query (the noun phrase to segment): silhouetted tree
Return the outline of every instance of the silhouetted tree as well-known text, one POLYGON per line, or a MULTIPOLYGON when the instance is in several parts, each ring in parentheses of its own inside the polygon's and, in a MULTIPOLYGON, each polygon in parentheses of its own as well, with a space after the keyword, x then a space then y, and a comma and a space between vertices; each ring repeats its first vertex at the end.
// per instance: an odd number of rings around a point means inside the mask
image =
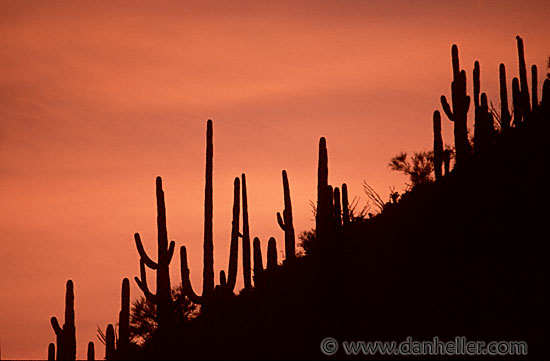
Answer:
POLYGON ((409 176, 410 184, 407 185, 411 188, 421 184, 425 184, 430 183, 434 180, 432 174, 434 170, 433 157, 433 151, 424 151, 420 152, 415 152, 412 158, 408 158, 406 152, 402 152, 392 158, 389 164, 390 169, 396 171, 401 172, 409 176))

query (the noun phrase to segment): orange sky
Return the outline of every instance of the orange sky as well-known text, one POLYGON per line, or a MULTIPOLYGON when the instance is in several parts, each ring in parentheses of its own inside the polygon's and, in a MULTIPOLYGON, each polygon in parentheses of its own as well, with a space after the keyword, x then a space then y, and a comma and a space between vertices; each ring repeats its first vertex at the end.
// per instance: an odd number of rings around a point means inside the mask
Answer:
MULTIPOLYGON (((550 50, 547 1, 330 1, 275 1, 188 2, 4 1, 0 2, 0 337, 3 358, 45 358, 48 343, 56 340, 48 319, 53 315, 63 317, 65 281, 70 278, 75 281, 78 357, 84 357, 87 341, 96 339, 96 329, 118 319, 121 278, 137 276, 139 265, 132 234, 139 231, 150 254, 156 254, 155 175, 164 177, 169 237, 188 247, 192 280, 196 288, 201 286, 205 127, 207 118, 214 119, 214 220, 216 269, 227 267, 233 178, 245 171, 248 184, 251 232, 264 242, 273 234, 282 247, 283 232, 277 227, 275 214, 283 208, 281 169, 288 170, 297 232, 314 227, 309 201, 315 199, 317 143, 320 136, 327 136, 331 184, 348 183, 350 194, 365 197, 360 186, 365 179, 386 198, 392 185, 402 191, 406 179, 387 168, 388 159, 399 152, 431 148, 431 114, 439 105, 440 94, 450 95, 450 44, 458 43, 462 67, 468 71, 469 92, 474 59, 481 62, 482 88, 498 106, 498 63, 506 62, 509 82, 517 73, 515 34, 524 37, 527 63, 539 65, 539 79, 543 79, 550 50)), ((444 117, 444 139, 452 141, 452 124, 444 117)), ((179 283, 179 258, 172 261, 173 283, 179 283)), ((104 349, 96 342, 97 358, 103 357, 104 349)), ((141 294, 132 280, 132 297, 141 294)))

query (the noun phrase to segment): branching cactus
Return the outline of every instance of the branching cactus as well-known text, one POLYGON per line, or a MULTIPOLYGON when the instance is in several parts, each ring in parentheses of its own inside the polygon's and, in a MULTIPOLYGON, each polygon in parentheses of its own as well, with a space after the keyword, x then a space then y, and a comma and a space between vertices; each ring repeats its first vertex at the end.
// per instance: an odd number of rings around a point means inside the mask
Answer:
POLYGON ((286 261, 292 262, 295 258, 295 233, 293 224, 293 220, 291 200, 290 192, 289 183, 286 170, 283 170, 282 173, 283 187, 284 199, 284 205, 283 216, 277 211, 277 220, 280 227, 285 233, 285 251, 286 261))
POLYGON ((246 178, 244 172, 241 176, 242 191, 243 225, 242 239, 243 273, 244 285, 245 289, 249 289, 252 287, 251 280, 251 266, 250 262, 251 258, 250 239, 249 223, 248 214, 248 204, 247 197, 246 178))
POLYGON ((76 333, 75 322, 74 299, 74 286, 72 280, 68 280, 66 284, 65 311, 65 318, 63 326, 62 328, 55 316, 51 318, 51 324, 56 335, 57 343, 57 351, 56 360, 76 360, 76 333))
POLYGON ((92 361, 95 360, 95 349, 94 344, 91 340, 88 344, 87 355, 87 359, 88 361, 92 361))
POLYGON ((347 226, 350 222, 350 208, 348 198, 348 193, 347 184, 343 183, 345 184, 342 184, 342 207, 343 227, 347 226))
POLYGON ((474 65, 473 76, 474 107, 474 152, 479 152, 481 134, 483 125, 482 126, 483 120, 482 122, 483 117, 481 113, 480 100, 480 66, 478 61, 475 61, 474 65))
POLYGON ((147 254, 143 246, 139 233, 134 235, 136 245, 140 258, 140 268, 141 278, 135 277, 136 282, 148 300, 157 306, 157 320, 159 333, 163 334, 170 325, 173 319, 172 315, 173 305, 171 294, 169 267, 174 251, 175 244, 172 240, 168 246, 168 239, 166 223, 166 215, 164 195, 161 178, 157 176, 156 183, 157 211, 158 245, 158 257, 156 262, 151 259, 147 254), (145 267, 146 266, 156 271, 157 279, 156 295, 148 289, 145 267))
POLYGON ((510 128, 511 116, 509 111, 507 90, 506 73, 505 65, 502 62, 499 67, 500 91, 501 113, 501 128, 504 133, 510 128))
POLYGON ((531 111, 530 106, 530 101, 528 85, 527 76, 527 72, 525 60, 523 39, 519 36, 516 36, 518 53, 518 58, 520 81, 520 90, 521 96, 520 100, 523 116, 523 120, 526 121, 529 117, 531 111))
POLYGON ((205 206, 203 256, 203 282, 202 295, 200 296, 195 293, 190 282, 190 273, 187 262, 187 254, 185 246, 180 247, 180 253, 181 271, 183 294, 189 298, 194 303, 204 305, 205 301, 214 293, 214 269, 213 246, 213 123, 210 119, 207 121, 206 142, 206 157, 205 180, 205 206))
POLYGON ((433 123, 434 143, 434 147, 433 151, 434 155, 433 159, 434 165, 434 170, 436 181, 442 177, 443 155, 443 151, 444 151, 442 135, 441 124, 441 118, 440 113, 437 109, 433 114, 433 123))
POLYGON ((456 167, 462 167, 469 157, 471 147, 468 138, 467 119, 467 115, 470 103, 470 97, 466 95, 466 74, 464 70, 460 71, 459 63, 458 49, 456 45, 452 45, 452 57, 453 79, 451 86, 452 98, 452 109, 444 95, 441 96, 441 103, 444 111, 448 118, 454 122, 454 133, 456 153, 456 167))

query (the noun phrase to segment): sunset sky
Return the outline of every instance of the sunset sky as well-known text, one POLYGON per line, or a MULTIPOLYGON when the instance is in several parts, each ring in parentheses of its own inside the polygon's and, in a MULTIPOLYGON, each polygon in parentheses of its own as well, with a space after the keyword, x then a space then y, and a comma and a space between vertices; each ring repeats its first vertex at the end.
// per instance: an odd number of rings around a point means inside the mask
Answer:
MULTIPOLYGON (((214 241, 216 270, 227 268, 230 233, 233 177, 247 173, 251 235, 260 237, 265 252, 268 237, 275 236, 282 251, 284 235, 276 223, 276 212, 283 210, 281 170, 288 170, 297 233, 314 227, 309 200, 315 200, 318 138, 327 137, 330 183, 338 186, 347 181, 350 194, 367 201, 361 185, 365 179, 387 200, 390 185, 403 192, 407 178, 388 170, 389 159, 401 151, 428 150, 432 145, 432 115, 442 94, 450 96, 451 67, 450 50, 453 42, 459 45, 461 67, 467 71, 469 94, 474 60, 481 62, 481 87, 498 108, 498 64, 505 62, 509 85, 518 72, 515 35, 524 37, 527 65, 538 64, 540 80, 545 77, 550 49, 550 1, 456 0, 258 1, 14 1, 0 0, 0 291, 0 339, 3 358, 46 358, 48 343, 56 341, 49 320, 52 315, 63 318, 66 279, 74 280, 78 347, 77 356, 85 359, 87 341, 95 341, 97 359, 104 357, 104 348, 96 339, 97 328, 118 321, 122 277, 130 277, 132 299, 142 295, 132 278, 139 274, 139 260, 132 234, 139 231, 149 254, 156 258, 155 175, 163 176, 169 236, 178 246, 187 245, 193 286, 199 291, 202 283, 202 242, 206 119, 214 120, 214 241)), ((452 145, 452 123, 443 116, 444 141, 452 145)), ((178 256, 171 263, 173 285, 180 283, 178 256)), ((155 277, 149 277, 153 291, 155 277)))

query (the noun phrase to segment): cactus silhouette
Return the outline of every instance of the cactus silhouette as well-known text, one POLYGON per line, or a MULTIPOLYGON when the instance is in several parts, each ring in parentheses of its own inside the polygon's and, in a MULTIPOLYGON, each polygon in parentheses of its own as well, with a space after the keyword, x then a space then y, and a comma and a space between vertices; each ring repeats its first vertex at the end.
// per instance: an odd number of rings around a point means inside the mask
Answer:
POLYGON ((509 111, 508 100, 505 65, 502 62, 499 67, 500 92, 501 112, 501 128, 503 132, 507 132, 510 127, 511 116, 509 111))
POLYGON ((267 259, 267 270, 271 270, 277 267, 278 263, 277 258, 277 248, 276 241, 274 237, 271 237, 268 242, 267 259))
POLYGON ((332 197, 329 193, 328 188, 328 156, 327 151, 326 140, 323 136, 319 142, 318 169, 317 192, 316 224, 316 236, 320 244, 326 243, 328 239, 328 229, 331 216, 330 205, 332 202, 332 197))
POLYGON ((112 324, 108 324, 106 331, 105 338, 105 360, 114 360, 116 359, 115 338, 115 333, 114 328, 112 324))
POLYGON ((286 170, 283 170, 282 173, 283 187, 284 199, 284 205, 283 216, 277 211, 277 220, 280 227, 285 233, 285 256, 287 261, 293 261, 295 258, 295 234, 294 230, 291 200, 290 192, 289 183, 286 170))
POLYGON ((337 232, 341 231, 342 223, 341 197, 339 188, 337 186, 334 190, 334 197, 333 218, 333 223, 335 232, 337 232))
POLYGON ((444 156, 443 153, 444 150, 443 143, 441 127, 441 117, 440 113, 437 109, 433 114, 433 124, 434 142, 433 151, 434 155, 433 159, 434 165, 434 171, 436 180, 442 178, 442 169, 444 156))
POLYGON ((242 184, 242 206, 243 210, 242 214, 243 218, 242 246, 243 268, 243 273, 244 285, 245 289, 249 289, 252 287, 251 278, 251 261, 250 236, 248 214, 248 202, 247 197, 246 178, 244 172, 241 176, 242 184))
POLYGON ((444 175, 446 176, 450 174, 450 167, 451 151, 447 149, 443 152, 444 170, 444 175))
POLYGON ((526 121, 530 114, 530 101, 528 85, 527 77, 527 73, 525 60, 523 39, 519 36, 516 36, 517 44, 518 56, 518 60, 520 80, 520 99, 521 107, 523 114, 523 120, 526 121))
POLYGON ((227 290, 231 292, 233 291, 235 286, 237 277, 238 261, 238 249, 239 227, 240 203, 240 181, 237 176, 234 180, 234 191, 233 214, 231 235, 230 252, 228 268, 227 279, 227 290))
POLYGON ((513 123, 515 127, 521 125, 523 116, 521 97, 521 93, 518 78, 514 77, 512 83, 512 88, 513 110, 513 123))
POLYGON ((91 340, 88 344, 87 355, 87 359, 88 361, 92 361, 95 360, 95 349, 94 344, 91 340))
POLYGON ((158 258, 156 262, 151 259, 147 254, 143 246, 139 233, 135 233, 134 237, 137 249, 140 256, 140 267, 141 279, 135 276, 135 281, 148 300, 157 306, 157 320, 159 333, 163 334, 169 326, 172 320, 172 311, 173 307, 172 303, 169 268, 170 263, 174 252, 175 242, 172 240, 168 246, 165 203, 161 177, 156 177, 157 216, 158 240, 158 258), (157 281, 156 294, 154 294, 148 289, 145 267, 146 266, 156 271, 157 281))
POLYGON ((255 237, 253 241, 253 256, 254 266, 253 264, 254 270, 254 284, 256 288, 261 285, 263 270, 264 272, 260 241, 258 237, 255 237))
POLYGON ((205 179, 205 207, 203 253, 203 284, 202 295, 200 296, 195 293, 190 282, 190 272, 188 267, 186 246, 180 247, 180 258, 183 295, 187 296, 191 301, 197 304, 204 304, 207 299, 213 294, 214 288, 214 269, 213 246, 213 123, 211 119, 207 120, 206 142, 206 156, 205 179))
POLYGON ((117 359, 126 359, 127 354, 130 340, 129 327, 130 329, 130 284, 128 279, 124 278, 122 283, 121 296, 121 310, 119 313, 119 336, 117 340, 117 359))
POLYGON ((65 311, 65 318, 63 326, 62 328, 55 316, 51 318, 51 324, 56 335, 57 343, 57 351, 56 360, 76 360, 76 334, 75 321, 74 298, 74 286, 72 280, 68 280, 66 284, 65 311))
POLYGON ((344 227, 348 225, 350 221, 350 213, 348 197, 348 193, 347 184, 343 183, 345 184, 342 184, 342 219, 343 225, 344 227))
POLYGON ((56 356, 55 352, 56 352, 55 348, 55 344, 54 343, 50 343, 48 346, 48 355, 47 359, 50 361, 54 361, 56 356))
POLYGON ((538 76, 537 67, 536 65, 532 65, 531 69, 532 83, 532 111, 533 113, 537 111, 538 109, 538 76))
POLYGON ((441 102, 443 109, 449 120, 454 121, 454 133, 456 153, 456 167, 462 167, 469 156, 471 147, 468 139, 467 120, 467 115, 470 103, 470 97, 466 95, 466 74, 464 70, 460 71, 459 64, 458 48, 454 43, 451 50, 452 56, 453 80, 451 86, 451 91, 452 109, 444 95, 441 96, 441 102))

